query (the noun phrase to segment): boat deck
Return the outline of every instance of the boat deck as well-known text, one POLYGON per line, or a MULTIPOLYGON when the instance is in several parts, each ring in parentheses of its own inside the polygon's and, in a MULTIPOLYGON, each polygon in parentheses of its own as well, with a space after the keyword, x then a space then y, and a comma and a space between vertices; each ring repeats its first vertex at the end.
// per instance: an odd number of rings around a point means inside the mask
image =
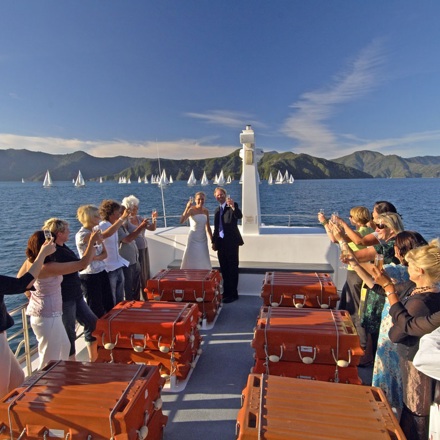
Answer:
MULTIPOLYGON (((220 440, 235 439, 235 429, 237 414, 241 406, 241 393, 247 382, 248 375, 253 364, 253 350, 250 345, 259 310, 263 303, 261 298, 255 295, 240 295, 240 299, 235 302, 223 305, 222 310, 212 330, 202 330, 203 340, 203 351, 191 376, 183 392, 162 392, 164 414, 168 414, 169 420, 164 432, 164 440, 186 440, 201 439, 220 440)), ((367 369, 359 369, 359 375, 365 384, 371 384, 371 368, 367 369)))

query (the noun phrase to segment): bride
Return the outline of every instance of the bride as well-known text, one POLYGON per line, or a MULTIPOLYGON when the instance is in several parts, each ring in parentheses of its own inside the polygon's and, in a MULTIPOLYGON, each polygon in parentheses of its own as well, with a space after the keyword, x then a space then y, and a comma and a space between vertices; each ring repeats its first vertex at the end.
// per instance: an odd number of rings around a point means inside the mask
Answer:
POLYGON ((209 221, 209 211, 204 206, 206 195, 202 192, 195 193, 194 206, 192 196, 187 203, 186 207, 180 219, 181 224, 185 222, 189 219, 190 225, 190 229, 186 248, 183 257, 181 265, 181 269, 211 269, 211 266, 209 254, 207 236, 207 234, 212 242, 212 233, 209 221))

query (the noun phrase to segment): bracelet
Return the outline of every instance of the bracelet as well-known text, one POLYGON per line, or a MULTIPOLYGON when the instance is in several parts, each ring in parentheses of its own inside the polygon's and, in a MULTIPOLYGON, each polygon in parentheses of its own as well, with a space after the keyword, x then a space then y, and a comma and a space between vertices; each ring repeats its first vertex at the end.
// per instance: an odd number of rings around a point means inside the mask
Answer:
POLYGON ((396 294, 396 292, 391 292, 385 291, 385 293, 387 297, 391 295, 396 294))
POLYGON ((386 283, 381 287, 384 289, 390 285, 394 284, 392 282, 388 282, 386 283))

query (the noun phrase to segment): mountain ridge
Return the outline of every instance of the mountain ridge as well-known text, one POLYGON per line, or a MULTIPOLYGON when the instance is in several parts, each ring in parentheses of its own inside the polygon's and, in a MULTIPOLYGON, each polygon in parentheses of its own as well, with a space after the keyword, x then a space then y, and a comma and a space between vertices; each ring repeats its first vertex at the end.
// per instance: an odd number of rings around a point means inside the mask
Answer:
MULTIPOLYGON (((274 151, 266 152, 258 164, 258 168, 261 179, 268 179, 270 172, 275 177, 278 170, 292 174, 295 179, 335 179, 408 177, 440 177, 440 156, 419 156, 407 159, 396 155, 387 156, 373 151, 364 150, 332 160, 316 157, 303 153, 284 152, 280 153, 274 151)), ((23 178, 28 181, 42 181, 46 170, 49 169, 54 180, 73 180, 80 169, 86 180, 96 180, 102 177, 106 180, 117 180, 122 176, 135 178, 160 174, 158 159, 136 158, 121 156, 102 158, 94 157, 83 151, 66 154, 52 154, 41 152, 35 152, 24 149, 0 149, 0 181, 18 181, 23 178)), ((160 159, 160 169, 165 169, 168 175, 172 175, 174 180, 186 180, 193 169, 197 179, 200 179, 205 170, 210 180, 223 169, 225 176, 231 175, 235 180, 240 178, 242 162, 239 156, 240 148, 229 155, 215 158, 187 160, 160 159)))

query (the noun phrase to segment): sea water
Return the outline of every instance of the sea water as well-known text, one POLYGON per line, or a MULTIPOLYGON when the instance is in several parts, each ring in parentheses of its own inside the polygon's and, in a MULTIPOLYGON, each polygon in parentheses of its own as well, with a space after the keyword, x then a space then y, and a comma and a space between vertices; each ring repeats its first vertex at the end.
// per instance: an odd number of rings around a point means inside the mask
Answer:
MULTIPOLYGON (((69 222, 71 235, 67 245, 76 251, 74 239, 80 225, 76 218, 76 209, 83 204, 99 204, 104 199, 113 199, 120 202, 124 197, 133 194, 140 200, 139 214, 149 217, 153 208, 158 210, 158 227, 166 226, 176 226, 190 196, 199 190, 207 193, 206 206, 212 215, 217 205, 213 195, 215 185, 189 187, 185 181, 179 181, 163 188, 154 185, 141 183, 119 184, 115 182, 87 182, 86 187, 75 188, 71 182, 55 182, 52 188, 43 188, 41 183, 0 182, 0 192, 3 205, 0 224, 0 274, 15 276, 24 260, 27 240, 34 231, 41 228, 45 219, 56 216, 69 222)), ((406 229, 419 231, 427 240, 440 236, 440 179, 421 179, 296 180, 293 184, 269 185, 265 180, 259 185, 262 222, 268 224, 299 226, 318 226, 317 213, 322 208, 328 218, 335 211, 348 221, 350 207, 362 205, 372 209, 374 202, 380 200, 392 201, 401 215, 406 229)), ((241 205, 242 187, 237 180, 225 187, 233 199, 241 205)), ((6 297, 6 303, 9 309, 25 301, 23 294, 6 297)))

